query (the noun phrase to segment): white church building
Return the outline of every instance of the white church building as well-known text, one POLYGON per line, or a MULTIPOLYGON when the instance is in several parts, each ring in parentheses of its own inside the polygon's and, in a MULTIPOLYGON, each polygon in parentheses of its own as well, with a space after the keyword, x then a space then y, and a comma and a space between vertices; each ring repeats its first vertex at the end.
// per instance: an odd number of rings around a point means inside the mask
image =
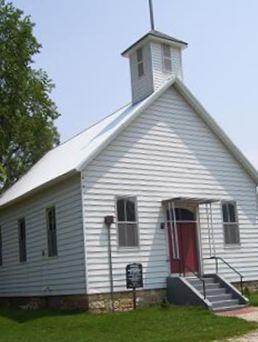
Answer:
POLYGON ((183 78, 182 55, 187 43, 157 31, 152 30, 121 54, 129 60, 131 77, 132 99, 131 103, 50 151, 17 182, 0 197, 0 303, 26 303, 103 310, 108 308, 112 296, 114 310, 131 306, 131 292, 126 287, 126 265, 133 263, 141 264, 143 272, 143 287, 138 290, 138 300, 155 301, 167 296, 169 301, 179 304, 201 303, 213 310, 238 307, 248 302, 232 284, 258 282, 257 171, 207 112, 186 86, 183 78))

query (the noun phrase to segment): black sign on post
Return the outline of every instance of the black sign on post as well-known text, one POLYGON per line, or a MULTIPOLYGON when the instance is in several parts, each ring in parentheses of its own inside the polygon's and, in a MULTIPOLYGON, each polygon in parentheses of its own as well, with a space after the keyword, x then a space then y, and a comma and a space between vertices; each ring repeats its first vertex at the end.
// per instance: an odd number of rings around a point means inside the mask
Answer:
POLYGON ((134 310, 136 307, 136 288, 142 288, 143 286, 143 278, 142 265, 138 263, 134 263, 132 264, 128 264, 126 267, 126 284, 128 289, 132 289, 133 291, 133 304, 134 310))

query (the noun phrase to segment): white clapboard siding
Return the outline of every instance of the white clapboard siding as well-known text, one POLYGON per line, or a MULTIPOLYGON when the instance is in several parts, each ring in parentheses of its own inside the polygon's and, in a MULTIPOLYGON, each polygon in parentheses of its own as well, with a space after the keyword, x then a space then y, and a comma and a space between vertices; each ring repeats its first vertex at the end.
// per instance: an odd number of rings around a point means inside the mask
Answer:
POLYGON ((85 267, 85 259, 83 233, 81 195, 81 182, 79 174, 50 188, 49 189, 21 202, 17 205, 14 205, 5 210, 0 212, 0 224, 2 228, 3 252, 3 266, 0 267, 0 296, 25 296, 79 294, 84 294, 86 290, 85 267), (52 206, 56 207, 57 236, 58 256, 50 259, 47 255, 47 239, 46 216, 46 208, 52 206), (17 219, 25 216, 26 224, 27 258, 27 263, 19 263, 18 234, 17 219), (41 256, 44 249, 46 256, 41 256), (49 288, 50 292, 46 292, 46 288, 49 288))
POLYGON ((153 73, 154 89, 159 89, 164 83, 167 79, 173 77, 178 76, 181 80, 183 77, 182 73, 181 56, 181 50, 182 49, 178 48, 171 47, 172 67, 172 72, 168 73, 164 71, 163 62, 162 44, 152 42, 151 45, 151 49, 153 73))
POLYGON ((136 103, 140 101, 148 96, 154 91, 153 84, 152 70, 151 57, 151 52, 150 45, 146 45, 142 47, 143 56, 144 70, 144 75, 140 77, 138 75, 137 58, 137 54, 136 52, 131 55, 130 60, 130 65, 132 89, 132 95, 133 103, 136 103))
MULTIPOLYGON (((133 122, 89 164, 83 173, 83 209, 86 234, 87 284, 89 293, 109 292, 107 229, 103 223, 104 215, 115 214, 115 197, 126 195, 137 196, 140 246, 135 249, 118 249, 117 226, 113 225, 111 231, 112 255, 115 291, 125 290, 125 266, 131 262, 139 262, 143 264, 144 276, 144 288, 149 289, 165 287, 169 269, 166 232, 160 229, 160 224, 165 220, 161 204, 161 200, 179 196, 216 198, 221 199, 233 199, 237 201, 241 240, 241 248, 225 248, 220 203, 212 204, 214 224, 214 242, 208 232, 205 211, 201 208, 201 250, 203 258, 215 253, 224 258, 243 273, 246 280, 258 280, 258 237, 256 191, 255 184, 224 146, 174 88, 171 88, 133 122)), ((236 276, 221 264, 221 273, 229 280, 239 280, 236 276)), ((204 264, 204 272, 213 272, 213 264, 209 261, 204 264)))

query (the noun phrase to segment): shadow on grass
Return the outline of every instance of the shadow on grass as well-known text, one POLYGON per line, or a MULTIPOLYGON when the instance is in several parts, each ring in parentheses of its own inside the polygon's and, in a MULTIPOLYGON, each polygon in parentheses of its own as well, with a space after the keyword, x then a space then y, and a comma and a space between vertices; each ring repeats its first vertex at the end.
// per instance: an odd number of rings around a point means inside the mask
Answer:
POLYGON ((87 312, 78 310, 76 311, 55 310, 51 309, 33 310, 24 310, 16 308, 0 308, 0 317, 3 317, 16 322, 19 323, 23 323, 39 319, 46 317, 49 318, 54 317, 58 317, 63 316, 61 317, 70 316, 77 316, 83 313, 87 315, 87 312))

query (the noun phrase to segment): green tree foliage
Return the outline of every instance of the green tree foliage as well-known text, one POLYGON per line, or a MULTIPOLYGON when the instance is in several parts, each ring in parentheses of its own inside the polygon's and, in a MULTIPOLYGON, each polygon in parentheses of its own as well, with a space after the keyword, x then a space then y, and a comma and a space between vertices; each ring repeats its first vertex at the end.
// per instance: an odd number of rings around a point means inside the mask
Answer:
POLYGON ((16 181, 35 163, 49 150, 59 143, 59 135, 53 121, 59 116, 56 106, 49 96, 54 86, 52 82, 44 71, 33 68, 33 57, 39 53, 41 46, 33 34, 33 29, 34 25, 29 16, 24 16, 23 12, 4 0, 0 0, 0 193, 2 192, 16 181))

